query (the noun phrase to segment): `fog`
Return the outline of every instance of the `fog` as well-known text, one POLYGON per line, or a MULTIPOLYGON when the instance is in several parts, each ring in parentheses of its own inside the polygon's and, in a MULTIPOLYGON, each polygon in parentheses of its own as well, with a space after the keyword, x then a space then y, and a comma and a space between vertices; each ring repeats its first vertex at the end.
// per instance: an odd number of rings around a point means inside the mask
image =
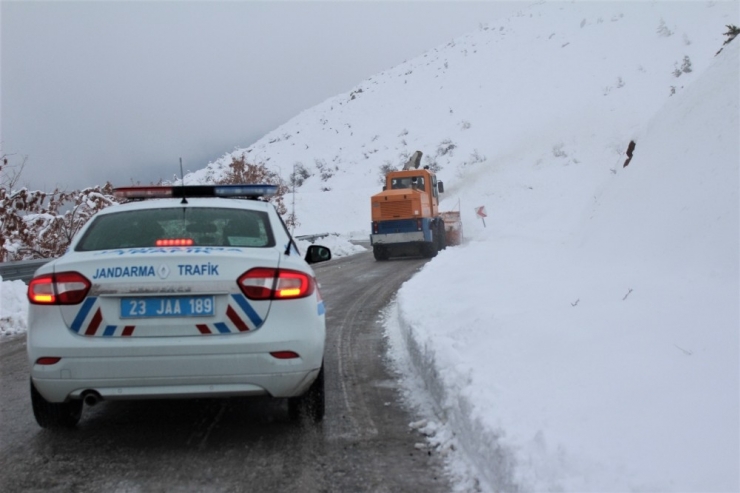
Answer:
POLYGON ((4 1, 0 4, 1 56, 0 128, 3 154, 8 155, 12 166, 27 162, 19 184, 44 190, 81 188, 110 181, 115 185, 152 182, 179 174, 179 157, 186 171, 199 169, 232 149, 247 146, 279 124, 334 95, 349 91, 363 80, 492 21, 527 7, 527 2, 235 2, 46 2, 4 1))

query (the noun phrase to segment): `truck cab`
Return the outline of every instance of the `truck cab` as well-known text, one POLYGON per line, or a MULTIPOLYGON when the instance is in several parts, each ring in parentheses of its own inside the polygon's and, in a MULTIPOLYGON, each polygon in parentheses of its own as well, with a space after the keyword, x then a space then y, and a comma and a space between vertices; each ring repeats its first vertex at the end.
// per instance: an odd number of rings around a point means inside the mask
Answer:
POLYGON ((410 255, 435 256, 437 252, 445 247, 444 238, 444 222, 438 211, 439 195, 443 190, 443 185, 430 169, 408 169, 388 173, 383 191, 371 197, 372 234, 370 239, 376 259, 385 260, 391 256, 410 255))
POLYGON ((438 209, 440 185, 435 176, 431 171, 424 169, 414 169, 414 170, 390 172, 386 177, 386 184, 382 192, 371 197, 372 221, 383 221, 401 219, 430 218, 438 215, 438 209))

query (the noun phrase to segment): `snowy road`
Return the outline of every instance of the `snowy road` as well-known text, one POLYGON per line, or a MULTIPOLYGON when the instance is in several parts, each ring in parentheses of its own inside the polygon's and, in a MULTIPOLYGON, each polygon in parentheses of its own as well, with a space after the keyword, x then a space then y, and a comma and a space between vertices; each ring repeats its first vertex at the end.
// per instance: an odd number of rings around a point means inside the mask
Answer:
POLYGON ((375 263, 370 252, 328 262, 316 269, 327 308, 328 343, 326 352, 327 414, 322 428, 306 427, 288 421, 286 403, 266 400, 235 400, 107 402, 86 409, 78 430, 52 433, 38 428, 31 414, 24 335, 0 344, 0 470, 0 491, 392 491, 415 492, 449 491, 439 458, 414 446, 425 439, 407 427, 413 419, 397 402, 396 381, 385 365, 385 343, 377 315, 401 284, 424 264, 422 258, 375 263))

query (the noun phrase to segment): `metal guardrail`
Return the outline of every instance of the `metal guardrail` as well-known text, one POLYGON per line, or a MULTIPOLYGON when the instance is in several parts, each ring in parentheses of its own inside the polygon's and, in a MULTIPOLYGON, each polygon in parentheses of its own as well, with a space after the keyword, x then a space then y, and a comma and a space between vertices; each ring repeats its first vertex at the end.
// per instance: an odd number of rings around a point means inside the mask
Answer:
POLYGON ((295 239, 298 240, 304 240, 312 243, 318 239, 326 237, 330 235, 332 233, 323 233, 321 234, 308 235, 296 236, 295 239))
POLYGON ((21 280, 27 283, 32 279, 33 275, 37 269, 51 260, 52 259, 33 259, 14 262, 6 262, 0 263, 0 275, 4 281, 7 280, 21 280))

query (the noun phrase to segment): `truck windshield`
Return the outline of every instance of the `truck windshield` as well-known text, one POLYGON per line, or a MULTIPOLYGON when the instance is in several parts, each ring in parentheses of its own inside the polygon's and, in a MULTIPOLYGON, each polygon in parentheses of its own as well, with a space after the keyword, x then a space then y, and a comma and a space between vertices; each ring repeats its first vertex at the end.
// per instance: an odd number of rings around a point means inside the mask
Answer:
POLYGON ((425 181, 423 176, 419 176, 415 177, 393 178, 391 184, 391 189, 410 189, 425 190, 425 181))

